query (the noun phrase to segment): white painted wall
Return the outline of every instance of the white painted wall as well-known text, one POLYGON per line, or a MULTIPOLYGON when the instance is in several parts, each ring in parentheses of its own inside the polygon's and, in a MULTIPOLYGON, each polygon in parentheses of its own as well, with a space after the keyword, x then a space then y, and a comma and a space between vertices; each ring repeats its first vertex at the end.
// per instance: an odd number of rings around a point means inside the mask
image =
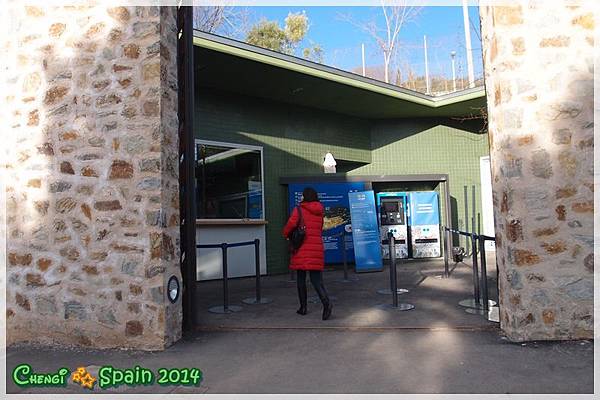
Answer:
MULTIPOLYGON (((490 156, 480 157, 481 196, 483 231, 484 235, 495 237, 495 232, 493 210, 492 183, 491 175, 490 160, 490 156)), ((495 242, 490 241, 486 241, 486 250, 495 250, 495 242)))
MULTIPOLYGON (((260 240, 260 267, 261 275, 266 274, 266 250, 265 225, 232 225, 212 226, 208 226, 197 226, 196 233, 196 240, 197 244, 219 244, 225 242, 230 243, 251 241, 257 238, 260 240)), ((228 276, 231 278, 238 277, 251 276, 255 276, 255 260, 254 245, 232 248, 228 249, 228 276)), ((222 252, 220 248, 215 249, 197 249, 197 279, 198 281, 222 278, 222 252)))

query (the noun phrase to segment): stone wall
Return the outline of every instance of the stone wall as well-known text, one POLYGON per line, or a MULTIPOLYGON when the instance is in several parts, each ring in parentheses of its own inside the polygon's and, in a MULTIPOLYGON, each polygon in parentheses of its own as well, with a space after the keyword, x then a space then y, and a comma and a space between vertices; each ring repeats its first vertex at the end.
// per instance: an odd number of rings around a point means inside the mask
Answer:
POLYGON ((489 130, 497 240, 497 259, 500 271, 500 293, 501 327, 511 339, 516 341, 554 339, 593 338, 593 281, 594 265, 593 242, 593 83, 594 21, 592 1, 584 2, 579 7, 541 2, 515 1, 512 7, 481 7, 484 63, 489 115, 489 130))
POLYGON ((123 347, 160 350, 181 336, 181 299, 172 306, 165 296, 166 281, 172 275, 179 276, 179 235, 176 46, 176 10, 172 7, 29 7, 14 5, 10 8, 10 35, 2 45, 8 56, 7 91, 3 93, 11 133, 5 139, 10 149, 6 165, 7 237, 7 343, 29 341, 101 347, 123 347))

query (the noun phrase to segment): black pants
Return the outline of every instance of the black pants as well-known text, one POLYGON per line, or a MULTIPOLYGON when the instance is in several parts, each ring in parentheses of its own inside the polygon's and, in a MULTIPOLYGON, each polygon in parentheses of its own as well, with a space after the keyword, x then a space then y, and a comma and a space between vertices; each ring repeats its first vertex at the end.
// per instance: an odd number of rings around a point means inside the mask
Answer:
MULTIPOLYGON (((310 280, 319 298, 323 304, 325 306, 329 304, 329 298, 326 290, 323 284, 322 275, 322 271, 309 270, 310 280)), ((306 277, 306 270, 297 270, 297 284, 299 299, 301 305, 306 305, 307 294, 306 277)))

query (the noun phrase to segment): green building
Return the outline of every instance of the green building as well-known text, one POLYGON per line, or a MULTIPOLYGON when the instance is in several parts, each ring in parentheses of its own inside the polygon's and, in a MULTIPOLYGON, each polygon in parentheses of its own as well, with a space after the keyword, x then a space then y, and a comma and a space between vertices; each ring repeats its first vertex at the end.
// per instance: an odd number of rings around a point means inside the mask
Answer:
MULTIPOLYGON (((306 177, 308 181, 324 177, 323 160, 326 153, 332 153, 338 164, 333 180, 420 175, 447 175, 449 184, 450 218, 453 227, 464 229, 464 185, 469 186, 469 209, 471 205, 471 185, 476 186, 476 208, 481 215, 483 232, 486 219, 492 218, 491 191, 486 199, 488 176, 484 174, 484 199, 482 203, 482 171, 489 167, 488 136, 484 128, 485 90, 481 87, 436 97, 404 89, 340 70, 213 35, 195 32, 195 135, 197 139, 198 223, 198 243, 211 243, 264 236, 262 252, 267 257, 263 272, 280 273, 287 271, 287 247, 281 232, 288 215, 288 197, 286 181, 294 177, 306 177), (258 196, 254 209, 246 203, 245 211, 240 213, 235 192, 259 193, 263 189, 264 197, 258 196), (210 203, 211 193, 231 194, 218 204, 210 203)), ((439 182, 396 182, 384 179, 373 185, 380 189, 411 190, 441 190, 439 182)), ((198 269, 213 271, 197 274, 200 280, 220 277, 219 255, 206 249, 207 254, 197 259, 208 264, 198 269)), ((233 253, 231 277, 253 273, 253 264, 246 262, 249 253, 233 253)), ((446 205, 442 194, 441 198, 444 216, 446 205)))

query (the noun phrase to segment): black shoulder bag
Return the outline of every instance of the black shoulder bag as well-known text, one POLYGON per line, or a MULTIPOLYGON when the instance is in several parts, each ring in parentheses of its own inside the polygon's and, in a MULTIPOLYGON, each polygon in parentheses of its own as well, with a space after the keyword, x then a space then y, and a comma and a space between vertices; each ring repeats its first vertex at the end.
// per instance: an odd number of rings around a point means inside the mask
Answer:
POLYGON ((306 229, 302 214, 301 207, 300 205, 297 206, 298 214, 299 218, 296 227, 289 233, 290 251, 293 253, 297 252, 301 246, 305 238, 305 231, 306 229))

